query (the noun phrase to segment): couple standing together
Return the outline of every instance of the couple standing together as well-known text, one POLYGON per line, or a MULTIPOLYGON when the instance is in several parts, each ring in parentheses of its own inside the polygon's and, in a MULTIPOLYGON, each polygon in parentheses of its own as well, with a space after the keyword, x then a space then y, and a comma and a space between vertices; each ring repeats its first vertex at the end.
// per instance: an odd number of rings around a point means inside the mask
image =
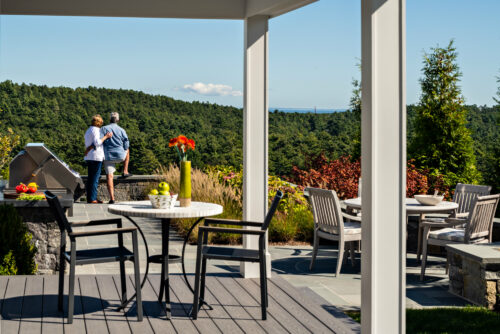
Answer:
POLYGON ((115 164, 124 162, 123 177, 131 176, 128 171, 129 159, 129 139, 124 129, 118 126, 119 116, 117 112, 110 113, 110 124, 103 127, 103 119, 99 114, 92 117, 91 125, 85 133, 85 146, 86 148, 84 160, 86 161, 88 169, 88 174, 86 186, 87 198, 87 203, 103 203, 97 199, 97 190, 102 166, 104 166, 107 180, 107 186, 110 198, 109 204, 113 204, 115 199, 114 194, 113 175, 116 170, 115 164))

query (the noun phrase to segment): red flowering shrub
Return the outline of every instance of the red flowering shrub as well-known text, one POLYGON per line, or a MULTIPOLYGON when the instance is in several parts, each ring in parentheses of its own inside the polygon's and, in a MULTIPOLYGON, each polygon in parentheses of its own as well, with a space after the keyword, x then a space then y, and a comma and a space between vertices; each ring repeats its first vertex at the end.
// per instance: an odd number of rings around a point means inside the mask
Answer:
POLYGON ((306 168, 310 170, 302 170, 294 166, 292 172, 292 176, 289 180, 302 186, 307 186, 335 190, 340 199, 344 199, 357 197, 358 185, 361 172, 360 160, 352 162, 349 157, 342 157, 333 161, 328 161, 325 156, 322 154, 314 159, 307 159, 309 162, 306 168))
MULTIPOLYGON (((340 199, 345 199, 357 197, 358 193, 358 185, 361 172, 360 160, 352 162, 349 156, 340 158, 329 162, 325 156, 322 154, 313 159, 306 159, 311 162, 306 166, 306 171, 293 166, 291 181, 301 186, 308 187, 306 186, 335 190, 340 199)), ((428 170, 420 170, 415 167, 411 159, 407 166, 407 178, 406 197, 412 197, 416 194, 433 194, 435 189, 444 194, 446 199, 450 199, 450 193, 449 188, 445 186, 443 176, 430 174, 428 170)))

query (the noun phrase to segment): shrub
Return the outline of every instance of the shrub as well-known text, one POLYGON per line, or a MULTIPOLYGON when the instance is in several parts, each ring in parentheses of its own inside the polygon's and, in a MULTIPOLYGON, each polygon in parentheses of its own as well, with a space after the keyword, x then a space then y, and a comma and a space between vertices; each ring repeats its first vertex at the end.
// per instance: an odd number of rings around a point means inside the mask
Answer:
POLYGON ((32 236, 14 207, 10 205, 0 205, 0 258, 2 262, 0 265, 0 273, 4 275, 18 274, 23 275, 36 273, 37 267, 34 258, 37 251, 36 247, 31 243, 32 236))

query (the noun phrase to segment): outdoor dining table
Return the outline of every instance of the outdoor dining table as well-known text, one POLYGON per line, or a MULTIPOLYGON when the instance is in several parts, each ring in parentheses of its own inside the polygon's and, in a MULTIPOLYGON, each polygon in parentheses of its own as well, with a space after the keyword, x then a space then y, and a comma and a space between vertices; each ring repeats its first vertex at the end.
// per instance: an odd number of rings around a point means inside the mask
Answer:
MULTIPOLYGON (((408 216, 412 214, 419 214, 419 227, 422 220, 424 220, 427 214, 434 214, 453 213, 458 207, 458 203, 449 201, 442 201, 435 205, 423 205, 418 202, 415 198, 406 198, 405 204, 406 210, 407 222, 408 220, 408 216)), ((348 209, 362 210, 361 197, 356 198, 348 199, 344 201, 344 203, 348 209)), ((420 261, 420 251, 422 244, 422 239, 423 237, 419 230, 418 234, 417 249, 417 260, 420 261)))
MULTIPOLYGON (((163 299, 165 299, 166 306, 165 307, 166 318, 169 319, 170 311, 169 276, 168 264, 182 262, 183 273, 186 278, 183 260, 179 255, 169 253, 169 231, 171 219, 190 218, 199 218, 192 226, 192 227, 185 239, 182 255, 184 255, 184 251, 189 235, 192 230, 200 221, 206 217, 217 215, 223 213, 223 207, 217 204, 201 202, 191 202, 191 206, 187 207, 180 207, 178 201, 173 209, 156 209, 152 208, 151 201, 145 201, 138 201, 124 202, 113 204, 108 206, 108 211, 113 214, 121 215, 128 219, 132 224, 136 226, 144 242, 145 246, 147 260, 146 269, 141 287, 144 285, 149 271, 149 263, 158 263, 162 265, 161 272, 161 278, 158 302, 163 305, 163 299), (150 256, 146 239, 143 232, 140 227, 131 217, 151 218, 160 220, 162 228, 162 250, 161 255, 154 255, 150 256)), ((132 296, 132 297, 121 305, 124 307, 136 296, 132 296)), ((189 289, 193 289, 185 279, 189 289)))

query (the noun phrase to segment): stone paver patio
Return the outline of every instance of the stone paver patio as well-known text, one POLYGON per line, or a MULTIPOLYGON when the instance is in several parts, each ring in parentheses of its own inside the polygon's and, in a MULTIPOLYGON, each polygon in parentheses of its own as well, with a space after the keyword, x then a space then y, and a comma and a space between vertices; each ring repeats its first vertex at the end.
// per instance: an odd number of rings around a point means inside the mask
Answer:
MULTIPOLYGON (((350 261, 344 264, 339 278, 335 277, 334 270, 336 263, 336 250, 331 246, 322 246, 313 271, 309 271, 309 264, 312 247, 305 245, 298 246, 271 246, 269 250, 271 254, 274 274, 277 274, 305 293, 310 294, 311 290, 339 309, 344 310, 359 309, 361 304, 361 284, 360 261, 358 253, 355 267, 351 266, 350 261)), ((410 253, 407 257, 407 308, 416 308, 452 306, 463 306, 468 304, 465 300, 448 293, 448 278, 445 274, 445 259, 438 257, 429 257, 425 282, 419 282, 420 267, 416 261, 415 255, 410 253)), ((159 254, 161 250, 161 226, 157 220, 139 218, 135 220, 140 225, 148 241, 150 254, 159 254)), ((101 219, 115 216, 108 213, 106 204, 98 205, 92 205, 77 203, 74 207, 74 216, 70 217, 70 221, 81 221, 91 219, 101 219)), ((118 265, 113 263, 77 267, 77 274, 119 274, 118 265)), ((218 272, 238 271, 238 267, 235 262, 213 261, 207 271, 211 273, 218 272)), ((104 237, 84 239, 78 248, 92 248, 107 247, 112 241, 104 237)), ((186 270, 190 273, 194 273, 195 251, 195 246, 188 245, 186 249, 186 270)), ((172 253, 180 254, 183 240, 177 233, 171 230, 171 238, 170 247, 172 253)), ((145 271, 145 254, 144 247, 140 241, 140 249, 142 258, 141 265, 141 271, 145 271)), ((172 264, 169 270, 173 273, 181 273, 181 264, 172 264)), ((151 264, 149 273, 160 273, 160 265, 151 264)), ((128 263, 129 273, 132 273, 132 266, 128 263)))

